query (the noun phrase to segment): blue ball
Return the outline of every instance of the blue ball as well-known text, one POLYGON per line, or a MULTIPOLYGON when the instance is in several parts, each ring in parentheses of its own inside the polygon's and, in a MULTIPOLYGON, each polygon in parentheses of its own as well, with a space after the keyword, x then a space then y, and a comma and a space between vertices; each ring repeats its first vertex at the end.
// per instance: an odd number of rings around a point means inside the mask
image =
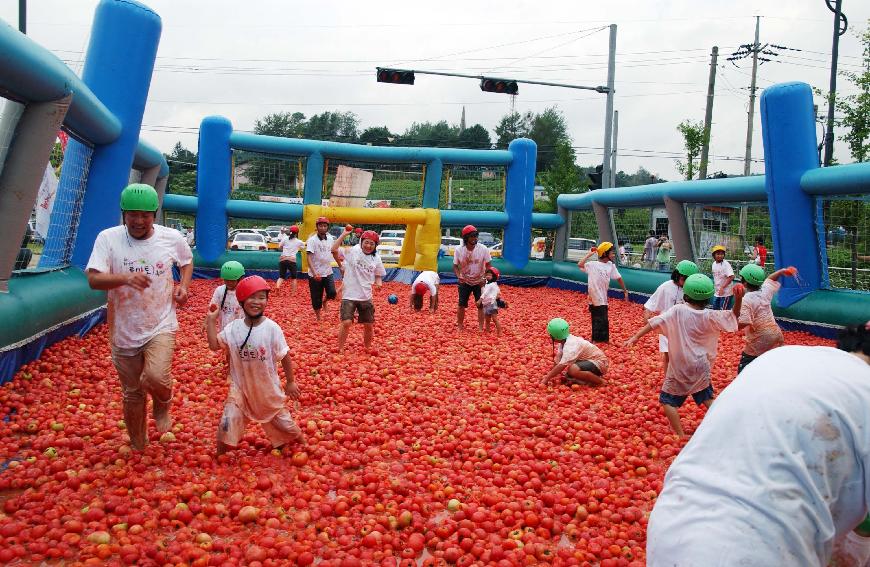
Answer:
POLYGON ((389 303, 394 305, 398 303, 398 297, 394 294, 390 294, 388 297, 388 301, 389 303))

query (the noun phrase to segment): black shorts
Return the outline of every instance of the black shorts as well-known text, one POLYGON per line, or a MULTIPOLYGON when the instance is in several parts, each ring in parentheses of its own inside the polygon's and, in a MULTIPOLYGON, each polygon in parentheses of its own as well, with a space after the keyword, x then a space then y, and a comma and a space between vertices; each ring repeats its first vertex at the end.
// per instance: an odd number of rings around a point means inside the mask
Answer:
POLYGON ((354 317, 354 312, 358 312, 357 322, 362 323, 373 323, 375 310, 372 300, 359 301, 361 300, 342 300, 340 310, 340 321, 353 321, 354 317))
POLYGON ((590 372, 601 378, 602 374, 600 370, 593 362, 586 360, 578 361, 573 364, 582 371, 590 372))
MULTIPOLYGON (((661 404, 679 408, 683 405, 688 396, 678 396, 661 391, 660 394, 659 400, 661 404)), ((706 401, 709 400, 714 399, 714 391, 712 385, 708 385, 707 387, 699 391, 692 393, 691 395, 696 404, 700 406, 706 401)))
POLYGON ((289 279, 297 279, 297 263, 289 260, 281 260, 279 263, 279 278, 284 280, 289 279))
POLYGON ((323 296, 325 291, 327 301, 335 299, 336 295, 335 285, 333 276, 329 275, 318 280, 311 276, 308 278, 312 308, 316 311, 321 309, 323 304, 323 296))
POLYGON ((468 302, 471 294, 473 294, 476 302, 480 300, 483 284, 475 285, 471 285, 459 282, 458 286, 459 292, 459 306, 465 308, 468 306, 468 302))

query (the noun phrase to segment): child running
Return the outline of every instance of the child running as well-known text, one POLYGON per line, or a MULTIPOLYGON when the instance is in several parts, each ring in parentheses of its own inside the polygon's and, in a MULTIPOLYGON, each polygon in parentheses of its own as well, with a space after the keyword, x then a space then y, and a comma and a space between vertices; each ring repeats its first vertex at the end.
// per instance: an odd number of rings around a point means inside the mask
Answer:
POLYGON ((436 271, 423 271, 416 277, 411 286, 410 297, 409 303, 412 310, 418 311, 422 310, 423 304, 423 298, 427 292, 430 294, 429 303, 429 311, 434 314, 437 309, 439 295, 438 290, 440 283, 440 277, 436 271))
POLYGON ((284 281, 288 279, 292 279, 292 290, 295 294, 296 289, 297 269, 297 253, 306 248, 306 243, 298 238, 299 227, 295 225, 291 225, 284 235, 282 234, 279 244, 281 251, 279 262, 279 277, 276 283, 276 290, 280 289, 284 281))
POLYGON ((252 421, 261 424, 274 449, 281 449, 286 443, 302 443, 303 435, 284 405, 287 398, 297 400, 300 393, 293 376, 292 362, 284 335, 277 323, 263 315, 268 300, 269 284, 260 276, 249 276, 240 281, 236 289, 236 296, 244 312, 244 318, 234 320, 221 331, 217 330, 218 309, 211 308, 205 320, 210 350, 222 349, 228 354, 230 369, 230 388, 217 433, 217 454, 222 455, 231 447, 238 446, 247 424, 252 421), (277 370, 279 361, 284 370, 286 384, 282 392, 277 370))
POLYGON ((596 386, 604 384, 603 377, 607 371, 610 362, 603 351, 593 344, 579 337, 569 334, 569 325, 567 321, 561 318, 554 318, 547 324, 547 330, 553 342, 554 366, 541 382, 545 386, 556 380, 567 369, 565 380, 566 385, 584 384, 596 386))
POLYGON ((722 245, 717 245, 712 247, 712 253, 714 260, 712 267, 713 280, 715 285, 715 292, 712 305, 712 309, 717 310, 726 310, 731 308, 733 298, 732 287, 735 274, 731 265, 725 258, 726 248, 722 245))
POLYGON ((481 294, 481 298, 477 303, 478 307, 483 308, 485 332, 490 332, 491 322, 495 327, 497 336, 501 335, 501 327, 498 320, 499 301, 506 306, 501 298, 500 291, 497 281, 499 279, 500 273, 497 268, 490 266, 485 270, 485 284, 481 294))
MULTIPOLYGON (((647 321, 654 316, 663 313, 675 305, 683 302, 683 287, 686 277, 699 272, 696 264, 688 260, 681 260, 673 271, 669 280, 661 284, 651 296, 644 305, 644 317, 647 321)), ((668 355, 668 338, 664 335, 659 333, 659 351, 662 355, 662 364, 666 375, 669 360, 668 355)))
POLYGON ((218 331, 222 331, 228 324, 237 319, 245 317, 237 299, 235 291, 240 279, 244 277, 245 273, 244 265, 236 261, 228 261, 223 264, 220 271, 220 276, 224 284, 216 288, 211 299, 210 304, 218 307, 218 331))
MULTIPOLYGON (((340 267, 343 272, 342 298, 340 312, 340 324, 338 338, 338 352, 342 351, 349 331, 354 319, 354 313, 358 312, 358 322, 363 324, 365 350, 372 352, 373 328, 375 312, 372 287, 381 288, 383 277, 386 273, 380 257, 375 251, 380 237, 374 231, 368 230, 361 234, 360 243, 355 245, 348 250, 340 267)), ((349 225, 332 244, 332 254, 337 254, 342 241, 353 230, 349 225)))
POLYGON ((711 368, 716 356, 719 334, 723 331, 733 332, 737 330, 737 318, 742 304, 743 286, 734 289, 736 300, 732 311, 705 310, 706 305, 714 293, 714 283, 704 274, 694 274, 686 278, 683 289, 685 303, 676 305, 659 315, 651 318, 645 326, 623 344, 630 347, 640 338, 654 329, 661 329, 668 340, 670 360, 659 400, 674 432, 682 438, 686 438, 678 411, 690 394, 697 405, 711 406, 715 396, 711 381, 711 368))
POLYGON ((747 289, 739 316, 738 329, 746 329, 746 343, 738 367, 738 373, 742 372, 745 367, 759 356, 767 351, 784 345, 784 337, 775 319, 771 306, 771 301, 781 286, 779 278, 784 275, 793 276, 797 274, 796 268, 788 267, 774 272, 765 278, 765 271, 760 265, 748 264, 740 270, 740 275, 747 289))
POLYGON ((578 262, 578 267, 587 274, 588 297, 590 302, 589 309, 591 315, 592 333, 591 337, 593 342, 609 342, 608 296, 607 291, 611 279, 616 279, 623 290, 626 302, 629 298, 629 294, 613 259, 613 244, 605 241, 589 250, 585 257, 578 262), (598 261, 588 261, 591 256, 596 253, 600 256, 598 261))

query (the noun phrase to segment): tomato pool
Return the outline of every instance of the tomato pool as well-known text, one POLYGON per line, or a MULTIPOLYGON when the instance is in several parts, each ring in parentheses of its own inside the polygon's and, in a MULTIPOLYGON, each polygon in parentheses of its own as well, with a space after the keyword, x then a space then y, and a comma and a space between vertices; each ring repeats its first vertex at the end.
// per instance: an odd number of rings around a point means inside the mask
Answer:
MULTIPOLYGON (((119 382, 111 362, 106 326, 54 345, 0 390, 0 561, 15 564, 114 565, 396 565, 485 564, 644 565, 645 524, 662 484, 663 474, 683 444, 671 433, 657 400, 662 378, 655 332, 630 349, 618 346, 644 324, 642 305, 610 299, 610 344, 603 347, 611 362, 604 387, 542 387, 539 382, 552 365, 552 343, 544 328, 551 317, 565 317, 573 333, 589 338, 590 320, 584 294, 550 289, 501 287, 509 306, 499 312, 503 335, 479 334, 473 310, 468 311, 464 332, 455 331, 457 287, 443 286, 438 314, 410 311, 407 285, 387 284, 376 294, 375 355, 363 352, 361 327, 352 328, 345 353, 337 354, 338 301, 327 306, 323 323, 315 323, 304 281, 294 295, 288 284, 270 297, 266 315, 280 324, 290 345, 301 399, 288 407, 307 438, 305 443, 274 454, 260 426, 251 423, 239 448, 216 460, 215 434, 228 386, 223 355, 209 351, 202 323, 215 281, 195 280, 189 302, 180 312, 174 367, 173 433, 160 438, 149 417, 149 444, 143 453, 131 452, 122 419, 119 382), (392 292, 400 297, 397 306, 386 302, 392 292)), ((734 377, 744 342, 741 334, 723 334, 713 376, 713 387, 720 392, 734 377)), ((695 430, 704 413, 689 400, 680 411, 688 434, 695 430)), ((804 333, 785 332, 786 344, 833 344, 804 333)))

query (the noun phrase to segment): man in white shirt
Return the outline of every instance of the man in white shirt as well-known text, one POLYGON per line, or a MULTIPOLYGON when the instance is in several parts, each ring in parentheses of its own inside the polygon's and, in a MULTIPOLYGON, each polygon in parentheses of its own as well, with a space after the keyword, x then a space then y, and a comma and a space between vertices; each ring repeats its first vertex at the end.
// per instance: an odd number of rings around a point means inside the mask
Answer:
POLYGON ((306 243, 298 238, 299 227, 295 225, 283 230, 279 242, 279 247, 281 251, 279 259, 279 277, 276 283, 276 290, 280 289, 285 279, 292 279, 292 291, 296 292, 297 266, 297 253, 306 248, 306 243))
POLYGON ((131 184, 121 192, 121 207, 124 225, 103 230, 97 237, 87 267, 90 288, 108 291, 108 319, 113 361, 120 378, 123 395, 123 415, 133 449, 143 450, 146 443, 146 412, 147 394, 152 396, 153 414, 158 432, 163 433, 171 428, 169 409, 172 396, 172 380, 170 369, 178 325, 174 306, 186 303, 193 270, 192 253, 183 236, 175 230, 154 223, 159 203, 158 195, 152 187, 144 184, 131 184), (174 287, 172 265, 178 265, 181 275, 180 286, 174 287))
POLYGON ((306 243, 310 296, 311 303, 317 320, 321 320, 321 309, 326 306, 326 301, 335 299, 336 293, 332 264, 333 259, 338 260, 337 252, 333 252, 333 237, 328 234, 329 226, 329 220, 325 217, 319 217, 316 222, 316 233, 309 237, 306 243))
POLYGON ((655 266, 656 252, 659 241, 654 231, 650 229, 648 238, 644 242, 643 258, 642 259, 644 268, 651 269, 655 266))
POLYGON ((841 336, 837 347, 785 346, 768 351, 747 366, 719 396, 692 437, 669 468, 649 520, 647 535, 647 564, 651 566, 715 566, 720 565, 779 566, 828 565, 834 545, 864 520, 870 503, 870 326, 850 326, 841 336))
MULTIPOLYGON (((465 311, 467 307, 469 298, 473 293, 476 304, 480 299, 483 286, 485 282, 485 272, 491 265, 491 256, 489 250, 483 245, 478 243, 478 230, 472 225, 466 225, 461 232, 463 244, 454 250, 453 270, 458 280, 459 304, 457 311, 457 328, 461 330, 464 326, 465 311)), ((480 332, 484 330, 484 315, 482 307, 478 307, 478 320, 480 332)))

